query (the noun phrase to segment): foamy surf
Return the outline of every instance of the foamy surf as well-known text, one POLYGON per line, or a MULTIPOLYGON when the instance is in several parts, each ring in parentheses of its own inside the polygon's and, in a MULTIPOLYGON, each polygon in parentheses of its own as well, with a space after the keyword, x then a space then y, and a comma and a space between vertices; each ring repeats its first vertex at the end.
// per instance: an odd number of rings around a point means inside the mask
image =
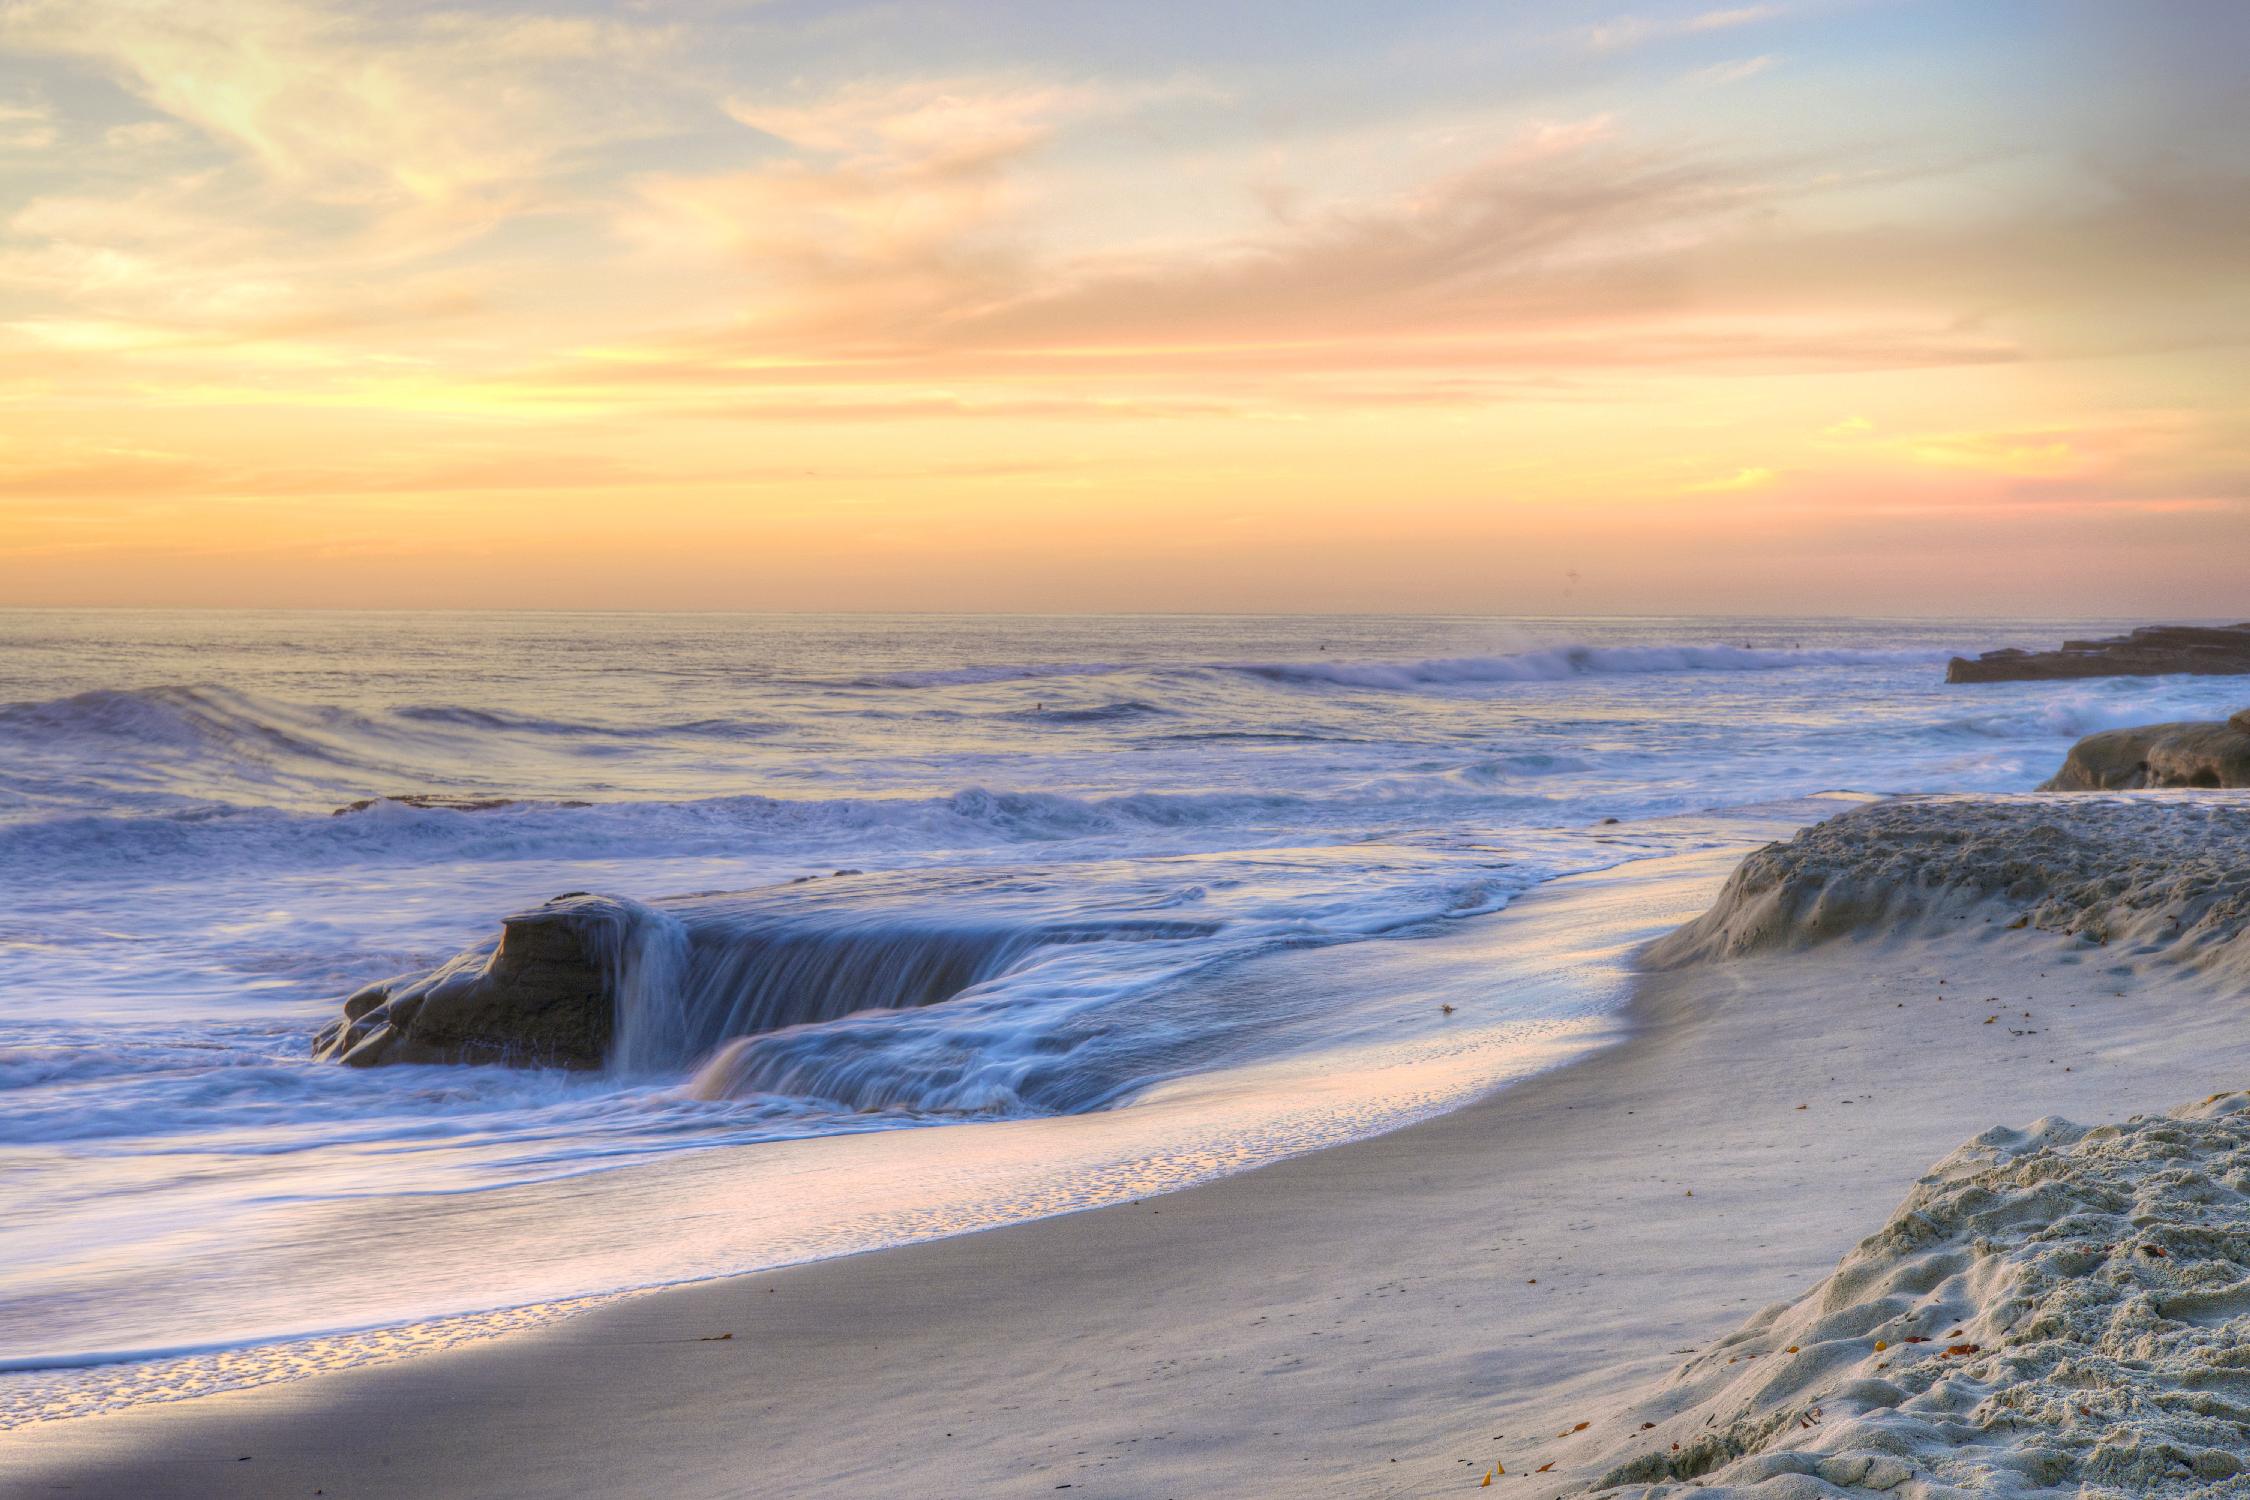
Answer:
MULTIPOLYGON (((671 1154, 632 1170, 527 1182, 474 1194, 330 1199, 293 1218, 299 1245, 350 1245, 359 1318, 338 1325, 333 1284, 289 1276, 231 1339, 98 1348, 61 1337, 0 1363, 0 1427, 240 1388, 433 1352, 566 1317, 628 1292, 826 1258, 1132 1200, 1413 1123, 1514 1079, 1561 1065, 1610 1037, 1632 947, 1697 904, 1739 845, 1690 865, 1657 860, 1554 885, 1520 913, 1445 928, 1430 940, 1273 952, 1200 987, 1201 1002, 1245 1017, 1332 1016, 1327 1045, 1297 1051, 1245 1047, 1230 1062, 1145 1083, 1131 1107, 997 1119, 967 1130, 819 1134, 743 1150, 671 1154), (512 1259, 475 1253, 498 1228, 510 1236, 512 1259)), ((192 1328, 220 1299, 193 1263, 173 1272, 158 1264, 110 1291, 163 1308, 173 1330, 192 1328)), ((1743 817, 1736 836, 1769 834, 1804 814, 1794 808, 1743 817)), ((237 1243, 260 1244, 264 1203, 227 1226, 237 1243)))
POLYGON ((1732 807, 1842 788, 2014 789, 2045 777, 2084 716, 2206 717, 2224 689, 2188 682, 1945 690, 1931 664, 2008 638, 1991 627, 1745 622, 1107 621, 442 620, 360 625, 344 617, 104 619, 92 635, 28 615, 0 618, 0 877, 10 891, 0 961, 0 1147, 16 1212, 0 1229, 0 1360, 85 1366, 122 1402, 228 1370, 301 1368, 245 1351, 314 1334, 353 1349, 422 1346, 408 1328, 559 1301, 945 1233, 1154 1190, 1419 1117, 1576 1045, 1598 1018, 1531 984, 1475 1028, 1430 1020, 1432 985, 1411 963, 1557 877, 1740 838, 1732 807), (632 946, 618 1055, 596 1072, 435 1065, 353 1070, 313 1061, 310 1042, 348 993, 488 942, 500 918, 568 891, 596 891, 654 914, 632 946), (117 1361, 193 1349, 173 1376, 125 1377, 117 1361), (822 1197, 816 1162, 881 1197, 822 1197))

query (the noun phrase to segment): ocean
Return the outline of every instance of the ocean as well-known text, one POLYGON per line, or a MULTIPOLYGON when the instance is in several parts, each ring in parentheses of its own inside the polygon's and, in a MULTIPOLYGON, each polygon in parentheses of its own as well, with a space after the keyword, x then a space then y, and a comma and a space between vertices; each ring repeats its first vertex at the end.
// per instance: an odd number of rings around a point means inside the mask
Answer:
POLYGON ((1016 617, 0 611, 0 1342, 0 1425, 252 1383, 487 1335, 628 1290, 835 1255, 1126 1199, 1405 1123, 1577 1054, 1613 1035, 1626 949, 1508 940, 1507 907, 1562 878, 1757 840, 1835 810, 1835 794, 2030 789, 2085 732, 2241 708, 2224 678, 1946 687, 1947 656, 2107 630, 2130 622, 1544 618, 1016 617), (741 959, 720 989, 648 983, 637 1041, 598 1072, 455 1066, 344 1067, 312 1060, 311 1039, 351 991, 489 941, 503 917, 570 890, 687 904, 739 936, 741 959), (478 810, 411 806, 406 796, 493 801, 478 810))

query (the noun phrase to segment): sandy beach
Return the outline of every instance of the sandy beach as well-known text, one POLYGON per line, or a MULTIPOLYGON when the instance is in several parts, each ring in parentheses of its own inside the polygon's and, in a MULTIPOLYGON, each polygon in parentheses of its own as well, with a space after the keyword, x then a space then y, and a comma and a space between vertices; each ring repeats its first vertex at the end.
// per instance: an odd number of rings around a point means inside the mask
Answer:
POLYGON ((1522 1495, 1531 1500, 2250 1500, 2250 258, 2250 0, 1913 6, 1891 0, 1635 0, 1631 5, 565 0, 0 0, 0 387, 16 422, 0 431, 0 1500, 991 1500, 1522 1495))
MULTIPOLYGON (((1614 1469, 1643 1427, 1686 1407, 1664 1381, 1762 1308, 1799 1298, 1883 1221, 1930 1164, 1985 1130, 2057 1116, 2092 1124, 2189 1103, 2250 1081, 2250 1048, 2233 1005, 2240 914, 2223 901, 2195 948, 2221 963, 2182 962, 2182 947, 2058 929, 2060 895, 2092 920, 2169 922, 2148 881, 2112 880, 2105 899, 2046 886, 2046 920, 2015 922, 2040 904, 1969 879, 2065 822, 2090 859, 2151 851, 2151 880, 2179 882, 2182 846, 2237 854, 2250 811, 2222 795, 2159 807, 2143 798, 1940 803, 1867 841, 1882 850, 1937 829, 1951 848, 1978 816, 1988 849, 1853 924, 1808 918, 1727 958, 1704 953, 1642 978, 1620 1043, 1435 1121, 1156 1199, 913 1247, 636 1297, 529 1334, 342 1375, 32 1427, 0 1439, 0 1475, 10 1493, 96 1495, 1032 1495, 1441 1494, 1495 1482, 1518 1494, 1565 1494, 1614 1469)), ((1734 860, 1707 856, 1634 871, 1642 927, 1709 908, 1734 860)), ((1564 881, 1479 927, 1616 923, 1616 880, 1564 881)), ((1739 879, 1727 899, 1760 902, 1771 926, 1771 889, 1739 879)))

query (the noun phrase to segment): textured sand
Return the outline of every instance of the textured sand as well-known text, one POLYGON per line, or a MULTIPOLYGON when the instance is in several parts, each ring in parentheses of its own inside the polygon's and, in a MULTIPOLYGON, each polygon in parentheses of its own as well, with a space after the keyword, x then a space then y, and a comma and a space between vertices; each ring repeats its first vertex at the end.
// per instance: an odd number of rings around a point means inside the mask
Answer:
POLYGON ((2241 1495, 2250 1465, 2250 1107, 2250 1095, 2236 1092, 2179 1111, 2088 1128, 2057 1120, 1987 1132, 1938 1164, 1883 1227, 1801 1300, 1762 1312, 1633 1407, 1653 1426, 1615 1449, 1596 1488, 1646 1499, 1689 1492, 1775 1499, 1878 1491, 1907 1498, 1956 1494, 2106 1497, 2241 1495))
POLYGON ((2098 796, 1945 797, 1897 799, 1854 810, 1750 856, 1732 876, 1709 912, 1653 946, 1643 961, 1654 967, 1804 948, 1843 937, 1890 938, 1911 932, 1942 932, 1975 916, 2073 936, 2139 959, 2164 958, 2242 978, 2250 975, 2250 799, 2233 793, 2160 792, 2098 796))
MULTIPOLYGON (((1734 1346, 1745 1318, 1819 1285, 1933 1161, 2002 1120, 2118 1120, 2250 1083, 2250 1041, 2230 960, 2181 963, 2229 940, 2214 926, 2196 943, 2076 935, 2067 910, 2012 896, 1981 855, 1912 903, 1856 899, 1876 926, 1823 925, 1648 977, 1622 1044, 1433 1122, 1155 1200, 893 1251, 626 1300, 534 1333, 385 1367, 29 1429, 0 1438, 0 1493, 89 1495, 790 1495, 1031 1496, 1442 1495, 1492 1484, 1524 1497, 1578 1491, 1652 1451, 1657 1433, 1769 1422, 1797 1395, 1734 1385, 1735 1359, 1801 1313, 1777 1312, 1734 1346)), ((1933 1296, 1979 1322, 1957 1377, 2044 1392, 2075 1353, 2022 1373, 1995 1356, 2009 1267, 2037 1260, 2029 1223, 1980 1231, 1967 1187, 1930 1241, 1967 1235, 1967 1262, 1915 1261, 1905 1245, 1839 1306, 1933 1296)), ((1717 895, 1731 860, 1570 883, 1420 951, 1417 961, 1476 963, 1483 943, 1646 931, 1702 910, 1717 895)), ((1833 1434, 1897 1423, 1906 1455, 1863 1449, 1910 1471, 1902 1483, 1951 1494, 1915 1422, 1999 1459, 2018 1455, 1978 1409, 1926 1410, 1899 1363, 1882 1372, 1908 1399, 1883 1409, 1836 1399, 1833 1434)), ((1735 1460, 1788 1466, 1759 1479, 1758 1500, 1834 1494, 1861 1450, 1798 1448, 1794 1437, 1735 1460)), ((2103 835, 2023 798, 2088 882, 2144 852, 2131 814, 2103 835)), ((2150 874, 2098 908, 2157 935, 2229 899, 2216 885, 2136 907, 2150 874)), ((1967 1171, 2035 1171, 2024 1152, 2089 1148, 2062 1129, 2035 1140, 1992 1136, 1967 1171)), ((2136 1211, 2100 1174, 2148 1176, 2129 1154, 2164 1143, 2145 1129, 2086 1179, 2113 1219, 2136 1211)), ((1854 866, 1820 857, 1802 883, 1742 881, 1794 910, 1854 866)), ((2093 1406, 2105 1423, 2070 1462, 2125 1461, 2133 1414, 2093 1406)), ((1886 1354, 1845 1318, 1812 1384, 1886 1354)), ((2108 1253, 2087 1264, 2093 1322, 2112 1318, 2108 1253)), ((2243 802, 2212 801, 2203 836, 2239 834, 2243 802)), ((1933 823, 1936 844, 1914 857, 1863 847, 1909 881, 1945 843, 1933 823)), ((2234 1258, 2190 1236, 2175 1240, 2183 1270, 2234 1258)), ((2225 1182, 2215 1145, 2196 1144, 2203 1179, 2225 1182)), ((2152 872, 2177 868, 2185 842, 2144 861, 2152 872)), ((2194 1333, 2181 1333, 2164 1358, 2193 1359, 2194 1333)))
MULTIPOLYGON (((2217 1496, 2250 1493, 2250 1122, 2250 1094, 2224 1089, 2187 1108, 2089 1128, 2056 1118, 1983 1132, 1924 1176, 1889 1220, 1803 1298, 1769 1308, 1614 1414, 1635 1432, 1596 1462, 1595 1490, 1623 1495, 1722 1494, 1784 1500, 1872 1491, 1901 1495, 2217 1496)), ((2250 805, 2233 798, 2118 798, 2069 803, 2040 798, 1900 801, 1855 811, 1749 858, 1704 917, 1654 946, 1651 960, 1685 966, 1964 923, 2060 935, 2122 985, 2118 1003, 2150 1003, 2149 988, 2201 973, 2208 985, 2157 993, 2156 1005, 2203 1002, 2239 1021, 2250 951, 2250 805)), ((2035 1039, 2034 1015, 1994 995, 1987 1023, 2035 1039)))

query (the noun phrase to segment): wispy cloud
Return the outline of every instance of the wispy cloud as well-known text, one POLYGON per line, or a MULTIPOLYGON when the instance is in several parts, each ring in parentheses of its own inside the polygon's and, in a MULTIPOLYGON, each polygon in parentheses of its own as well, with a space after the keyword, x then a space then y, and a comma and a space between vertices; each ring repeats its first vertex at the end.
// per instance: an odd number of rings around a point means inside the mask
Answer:
POLYGON ((635 197, 616 216, 620 233, 658 261, 699 253, 735 268, 752 303, 752 322, 807 337, 894 342, 934 323, 970 315, 1004 301, 1029 278, 1035 199, 1023 176, 1044 146, 1072 124, 1125 114, 1161 93, 994 76, 858 82, 805 99, 730 98, 727 114, 786 150, 743 169, 704 174, 656 173, 635 180, 635 197))
POLYGON ((0 150, 15 151, 32 151, 45 149, 55 143, 57 135, 51 112, 44 104, 0 102, 0 150))
POLYGON ((1722 87, 1742 82, 1766 72, 1778 64, 1779 58, 1769 54, 1718 63, 1692 72, 1686 76, 1690 83, 1704 87, 1722 87))
POLYGON ((1662 304, 1677 295, 1662 262, 1646 253, 1655 240, 1690 241, 1745 205, 1745 184, 1726 170, 1608 144, 1605 122, 1574 132, 1542 127, 1474 165, 1385 199, 1342 205, 1270 236, 1084 261, 1062 269, 1054 284, 962 320, 944 334, 955 341, 1108 344, 1151 328, 1174 340, 1304 341, 1353 334, 1462 333, 1505 316, 1517 326, 1662 304))
POLYGON ((859 82, 811 100, 788 102, 729 99, 726 112, 739 122, 807 152, 838 158, 847 169, 871 168, 945 175, 976 171, 1020 155, 1048 139, 1060 122, 1100 108, 1106 96, 1091 87, 994 79, 957 78, 859 82))
POLYGON ((658 28, 589 19, 461 12, 387 14, 301 0, 236 0, 220 8, 154 0, 17 0, 0 15, 0 42, 17 51, 91 64, 161 114, 243 149, 290 191, 310 200, 339 204, 396 203, 494 213, 518 204, 564 151, 635 129, 633 109, 588 109, 606 79, 663 53, 671 35, 658 28))
POLYGON ((154 0, 18 0, 0 9, 0 48, 112 85, 150 115, 87 132, 64 163, 72 176, 48 178, 13 210, 0 237, 0 295, 40 300, 16 331, 41 345, 180 359, 227 348, 250 364, 339 362, 358 333, 457 316, 480 299, 491 273, 450 262, 467 244, 519 216, 562 214, 582 202, 587 154, 649 134, 675 103, 649 83, 677 39, 665 28, 583 18, 361 7, 321 0, 233 0, 223 7, 154 0))
POLYGON ((1589 27, 1585 34, 1587 44, 1598 51, 1614 51, 1667 38, 1729 30, 1777 18, 1787 9, 1780 4, 1755 4, 1667 16, 1622 15, 1589 27))
POLYGON ((1334 32, 1279 0, 1240 0, 1262 41, 1252 59, 1126 6, 1097 27, 1066 6, 1017 31, 940 36, 925 7, 569 4, 554 0, 0 0, 0 43, 16 66, 0 115, 14 190, 0 207, 0 398, 14 417, 0 461, 0 532, 36 516, 46 548, 74 548, 99 514, 139 546, 221 548, 230 505, 257 509, 242 555, 376 545, 397 507, 450 505, 464 520, 550 505, 578 546, 614 550, 624 516, 676 524, 787 513, 846 572, 860 558, 833 505, 964 534, 1072 506, 1127 519, 1170 494, 1188 523, 1209 511, 1312 534, 1393 490, 1470 538, 1502 524, 1556 538, 1622 506, 1681 517, 1832 518, 2009 505, 2238 517, 2250 426, 2221 401, 2250 328, 2241 261, 2250 211, 2241 165, 2221 151, 2244 107, 2215 62, 2214 5, 2193 34, 2144 8, 2102 7, 2100 79, 2134 41, 2160 40, 2133 87, 2065 87, 2051 36, 1929 26, 1930 108, 1871 131, 1917 20, 1885 7, 1622 0, 1600 26, 1398 8, 1334 32), (1835 106, 1777 133, 1728 86, 1817 72, 1835 106), (1976 95, 1978 69, 2042 85, 1976 95))
POLYGON ((1742 467, 1728 474, 1689 484, 1684 487, 1685 492, 1698 494, 1733 493, 1759 489, 1771 485, 1778 477, 1775 470, 1765 467, 1742 467))
POLYGON ((184 139, 186 132, 178 122, 165 119, 151 119, 110 126, 103 134, 104 144, 123 149, 140 149, 172 145, 184 139))

